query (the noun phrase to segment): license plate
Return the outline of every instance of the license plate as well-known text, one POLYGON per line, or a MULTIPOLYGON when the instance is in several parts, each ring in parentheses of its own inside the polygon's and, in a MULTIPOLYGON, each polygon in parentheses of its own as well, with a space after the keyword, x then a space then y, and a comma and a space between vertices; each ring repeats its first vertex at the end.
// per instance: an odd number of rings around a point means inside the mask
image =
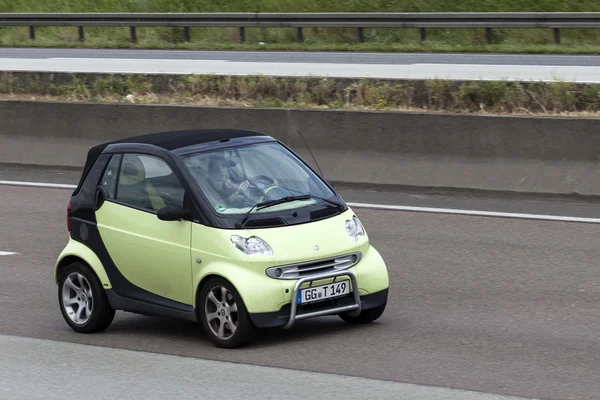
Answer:
POLYGON ((304 304, 312 302, 326 300, 344 295, 350 293, 350 280, 345 280, 324 285, 306 288, 298 291, 297 304, 304 304))

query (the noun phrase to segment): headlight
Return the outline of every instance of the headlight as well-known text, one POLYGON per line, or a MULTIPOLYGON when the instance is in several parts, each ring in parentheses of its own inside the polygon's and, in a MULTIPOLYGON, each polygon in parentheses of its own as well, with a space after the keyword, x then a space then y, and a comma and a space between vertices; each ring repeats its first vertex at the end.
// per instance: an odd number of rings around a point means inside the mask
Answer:
POLYGON ((247 239, 237 235, 231 237, 232 243, 240 250, 246 254, 251 255, 261 255, 272 256, 273 252, 269 245, 261 239, 257 237, 251 237, 247 239))
POLYGON ((365 232, 360 222, 356 216, 353 216, 352 220, 347 220, 345 223, 346 230, 348 234, 353 241, 357 241, 359 236, 364 236, 365 232))

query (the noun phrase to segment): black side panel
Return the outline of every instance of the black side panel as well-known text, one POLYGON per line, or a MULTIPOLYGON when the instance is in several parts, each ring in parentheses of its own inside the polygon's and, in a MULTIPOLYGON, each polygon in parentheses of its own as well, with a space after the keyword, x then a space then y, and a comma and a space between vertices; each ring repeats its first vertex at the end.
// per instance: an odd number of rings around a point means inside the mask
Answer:
POLYGON ((106 144, 100 144, 90 148, 87 155, 86 160, 79 183, 73 193, 73 195, 77 195, 81 189, 81 188, 85 181, 89 172, 106 146, 106 144))
MULTIPOLYGON (((111 154, 103 154, 98 157, 93 165, 88 172, 76 195, 71 198, 71 217, 77 219, 95 224, 96 222, 94 206, 94 201, 97 184, 98 184, 111 157, 111 154)), ((75 229, 72 230, 76 233, 75 229)))
POLYGON ((140 301, 134 300, 120 296, 113 289, 108 289, 106 292, 109 302, 113 308, 138 314, 149 316, 158 316, 189 320, 189 321, 198 322, 196 313, 193 310, 189 311, 182 311, 155 305, 140 301))
POLYGON ((125 278, 114 263, 100 236, 95 215, 94 204, 96 189, 101 177, 110 158, 110 154, 101 154, 90 170, 78 194, 71 198, 71 222, 72 228, 71 235, 72 239, 82 243, 91 249, 100 259, 111 282, 114 293, 120 297, 120 305, 125 301, 141 302, 156 308, 162 308, 168 311, 183 313, 194 313, 194 308, 190 305, 174 301, 152 293, 136 286, 125 278))

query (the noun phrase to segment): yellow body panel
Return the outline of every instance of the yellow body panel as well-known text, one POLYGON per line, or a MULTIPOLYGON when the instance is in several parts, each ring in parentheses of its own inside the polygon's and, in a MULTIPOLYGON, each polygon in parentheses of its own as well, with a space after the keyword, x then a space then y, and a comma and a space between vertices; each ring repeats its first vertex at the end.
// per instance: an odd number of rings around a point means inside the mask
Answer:
POLYGON ((256 255, 251 256, 243 253, 233 245, 230 238, 235 234, 247 237, 251 236, 248 231, 230 230, 211 228, 196 224, 192 225, 192 245, 193 275, 194 287, 200 290, 198 286, 203 279, 210 275, 220 276, 230 281, 240 294, 249 312, 268 312, 278 306, 283 300, 283 289, 278 281, 270 278, 265 274, 265 270, 273 265, 272 257, 256 255))
MULTIPOLYGON (((356 274, 360 295, 371 293, 388 288, 389 282, 386 266, 380 255, 369 243, 366 235, 359 238, 357 242, 352 242, 345 229, 345 221, 353 217, 352 209, 343 214, 324 220, 300 225, 263 229, 239 230, 230 230, 210 228, 196 224, 192 225, 192 260, 201 260, 193 266, 193 277, 195 288, 207 275, 219 275, 231 282, 240 294, 249 312, 276 312, 285 304, 291 302, 292 290, 296 281, 275 279, 266 275, 266 269, 276 265, 282 265, 303 262, 361 251, 362 259, 359 264, 348 270, 356 274), (273 251, 273 256, 245 255, 232 244, 230 239, 232 235, 239 235, 247 238, 257 236, 269 244, 273 251), (315 244, 319 249, 315 250, 315 244)), ((314 281, 313 285, 329 283, 332 279, 314 281)), ((345 276, 338 279, 350 279, 345 276)), ((308 282, 300 287, 308 286, 308 282)))
POLYGON ((345 221, 351 219, 354 214, 350 208, 344 214, 318 221, 297 225, 273 228, 251 229, 251 234, 259 237, 265 241, 273 248, 274 254, 273 260, 275 264, 282 265, 325 258, 355 252, 360 245, 368 241, 368 237, 360 237, 356 243, 349 238, 345 228, 345 221))
POLYGON ((130 282, 139 287, 160 296, 189 305, 193 304, 193 290, 191 278, 191 262, 190 253, 191 227, 192 223, 188 221, 162 221, 154 214, 138 210, 111 202, 106 200, 97 212, 98 228, 103 241, 118 269, 130 282))

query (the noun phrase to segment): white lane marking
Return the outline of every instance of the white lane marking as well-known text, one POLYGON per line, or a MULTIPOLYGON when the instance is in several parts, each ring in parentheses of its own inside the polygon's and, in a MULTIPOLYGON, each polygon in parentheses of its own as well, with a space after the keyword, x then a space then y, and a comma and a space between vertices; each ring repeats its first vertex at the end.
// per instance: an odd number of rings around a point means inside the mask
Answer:
POLYGON ((449 214, 473 216, 481 216, 503 218, 537 220, 552 221, 600 224, 600 218, 592 218, 565 216, 561 216, 538 214, 517 213, 499 212, 474 210, 458 209, 437 208, 404 206, 386 205, 347 202, 348 206, 359 208, 365 208, 381 210, 387 210, 430 213, 449 214))
POLYGON ((536 81, 551 82, 559 80, 566 80, 584 83, 600 83, 600 66, 541 65, 516 65, 431 63, 395 64, 361 64, 278 62, 255 62, 220 60, 170 59, 138 59, 116 58, 82 58, 56 57, 33 59, 11 58, 0 58, 0 70, 8 71, 62 72, 168 74, 205 74, 228 75, 306 76, 348 78, 370 78, 423 79, 510 81, 536 81))
MULTIPOLYGON (((593 218, 566 216, 547 215, 541 214, 515 213, 476 210, 422 207, 395 205, 389 205, 353 202, 346 202, 350 207, 380 210, 387 210, 411 212, 434 213, 473 216, 480 216, 502 218, 520 219, 583 223, 600 224, 600 218, 593 218)), ((47 183, 14 181, 9 181, 1 180, 0 185, 45 188, 70 189, 75 189, 77 185, 47 183)))
POLYGON ((0 256, 13 255, 18 255, 21 253, 14 252, 0 251, 0 256))
POLYGON ((38 182, 16 181, 12 181, 0 180, 0 185, 13 186, 23 186, 27 187, 46 188, 69 189, 75 189, 76 185, 65 184, 45 183, 38 182))

